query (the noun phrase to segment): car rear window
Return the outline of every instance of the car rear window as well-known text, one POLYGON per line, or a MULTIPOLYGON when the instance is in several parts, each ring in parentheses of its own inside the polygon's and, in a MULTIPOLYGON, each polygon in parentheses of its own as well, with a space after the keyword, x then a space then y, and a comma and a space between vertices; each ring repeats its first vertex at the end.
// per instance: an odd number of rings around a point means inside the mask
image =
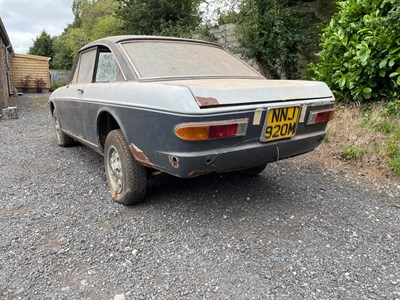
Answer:
POLYGON ((261 77, 253 69, 232 55, 217 47, 210 45, 185 42, 145 41, 147 42, 131 42, 122 44, 127 53, 134 65, 141 78, 147 78, 206 77, 210 76, 215 77, 261 77))

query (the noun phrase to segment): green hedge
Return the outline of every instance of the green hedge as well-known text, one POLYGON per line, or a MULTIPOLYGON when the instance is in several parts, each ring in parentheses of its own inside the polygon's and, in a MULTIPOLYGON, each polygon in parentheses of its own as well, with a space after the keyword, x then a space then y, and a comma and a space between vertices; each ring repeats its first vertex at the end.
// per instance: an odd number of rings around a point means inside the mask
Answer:
POLYGON ((322 49, 318 55, 320 60, 315 64, 309 65, 314 75, 314 79, 325 81, 333 90, 339 101, 362 101, 370 99, 379 100, 385 99, 392 100, 398 99, 400 94, 400 0, 347 0, 338 3, 340 11, 333 16, 329 25, 324 30, 322 37, 322 49))

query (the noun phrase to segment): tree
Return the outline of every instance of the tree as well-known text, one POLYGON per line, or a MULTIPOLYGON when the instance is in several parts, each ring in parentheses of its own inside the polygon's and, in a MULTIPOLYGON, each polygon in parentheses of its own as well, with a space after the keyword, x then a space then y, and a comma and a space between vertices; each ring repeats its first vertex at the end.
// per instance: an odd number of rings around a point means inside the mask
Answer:
POLYGON ((151 35, 165 35, 185 37, 191 37, 196 28, 198 27, 201 21, 201 17, 199 7, 201 0, 139 0, 119 0, 120 6, 117 12, 118 17, 123 21, 123 26, 126 34, 151 35))
POLYGON ((54 45, 55 52, 54 63, 57 68, 66 69, 71 68, 78 50, 86 44, 94 40, 113 35, 117 35, 122 33, 122 21, 117 17, 115 12, 118 7, 118 3, 113 0, 99 0, 95 1, 87 0, 74 0, 72 8, 75 18, 73 23, 67 26, 63 33, 55 40, 54 45))
POLYGON ((55 68, 60 69, 71 69, 75 58, 78 51, 81 47, 89 42, 89 41, 85 33, 79 28, 74 27, 69 25, 60 36, 55 39, 54 44, 54 50, 55 52, 53 64, 55 68))
POLYGON ((108 36, 121 34, 123 30, 122 29, 123 22, 117 17, 116 12, 119 6, 118 2, 114 0, 99 0, 95 1, 85 0, 80 0, 81 2, 79 15, 81 20, 81 24, 79 27, 84 33, 87 37, 89 41, 91 41, 108 36))
POLYGON ((234 23, 238 24, 237 35, 239 39, 240 46, 238 50, 246 57, 255 60, 259 64, 262 74, 269 78, 277 78, 284 77, 288 78, 307 77, 309 62, 317 60, 315 55, 319 50, 319 36, 323 23, 327 24, 331 16, 337 10, 334 0, 285 0, 281 1, 273 0, 216 0, 214 1, 204 1, 208 3, 205 8, 208 18, 217 19, 219 24, 234 23))
POLYGON ((311 67, 316 79, 325 81, 333 90, 339 100, 346 101, 361 101, 371 99, 381 100, 382 98, 397 99, 400 95, 400 0, 346 0, 338 3, 340 11, 332 17, 330 24, 324 30, 322 37, 322 49, 319 55, 319 60, 317 64, 312 64, 311 67))
MULTIPOLYGON (((29 49, 28 54, 35 55, 50 57, 52 59, 54 55, 53 47, 53 43, 54 39, 44 30, 43 30, 40 35, 36 37, 33 44, 29 49)), ((52 64, 52 60, 50 60, 50 67, 52 64)))
POLYGON ((72 11, 74 15, 74 21, 72 25, 74 27, 80 27, 82 19, 81 16, 81 12, 82 0, 73 0, 72 9, 72 11))
POLYGON ((217 23, 220 25, 231 23, 236 23, 237 19, 237 15, 239 11, 239 6, 242 4, 243 0, 202 0, 201 5, 200 3, 200 8, 203 14, 203 22, 213 24, 217 23))
POLYGON ((298 19, 295 18, 289 8, 289 2, 285 2, 276 0, 245 0, 240 7, 240 11, 239 22, 237 32, 240 49, 243 55, 257 61, 260 70, 263 75, 268 78, 279 78, 283 77, 290 78, 296 78, 298 71, 297 67, 298 63, 298 45, 302 39, 298 28, 299 24, 298 19))

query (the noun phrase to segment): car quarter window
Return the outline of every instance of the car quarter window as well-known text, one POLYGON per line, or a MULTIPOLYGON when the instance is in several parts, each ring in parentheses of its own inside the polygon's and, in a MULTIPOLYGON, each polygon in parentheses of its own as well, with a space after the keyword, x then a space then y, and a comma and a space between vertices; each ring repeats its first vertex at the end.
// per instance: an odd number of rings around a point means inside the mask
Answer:
POLYGON ((73 84, 77 82, 77 79, 79 71, 79 61, 76 61, 74 66, 73 67, 74 72, 73 75, 72 79, 70 83, 73 84))
POLYGON ((101 49, 99 53, 98 58, 95 82, 107 82, 120 81, 123 79, 122 74, 115 58, 112 52, 107 49, 101 49))
POLYGON ((93 75, 94 67, 96 56, 96 49, 93 49, 82 53, 80 57, 80 60, 78 72, 77 83, 91 83, 93 79, 93 75))

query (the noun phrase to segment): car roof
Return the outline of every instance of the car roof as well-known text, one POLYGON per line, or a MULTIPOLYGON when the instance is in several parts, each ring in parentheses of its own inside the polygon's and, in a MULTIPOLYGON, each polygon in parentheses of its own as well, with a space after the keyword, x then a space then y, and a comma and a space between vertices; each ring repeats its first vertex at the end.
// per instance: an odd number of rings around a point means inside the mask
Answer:
POLYGON ((206 44, 222 48, 222 47, 214 43, 206 41, 195 39, 180 38, 174 37, 157 36, 135 35, 119 35, 117 36, 112 36, 99 39, 92 42, 82 47, 79 51, 81 51, 94 46, 99 45, 104 45, 108 46, 122 42, 139 40, 146 41, 154 41, 158 40, 165 41, 179 41, 197 43, 206 44))

